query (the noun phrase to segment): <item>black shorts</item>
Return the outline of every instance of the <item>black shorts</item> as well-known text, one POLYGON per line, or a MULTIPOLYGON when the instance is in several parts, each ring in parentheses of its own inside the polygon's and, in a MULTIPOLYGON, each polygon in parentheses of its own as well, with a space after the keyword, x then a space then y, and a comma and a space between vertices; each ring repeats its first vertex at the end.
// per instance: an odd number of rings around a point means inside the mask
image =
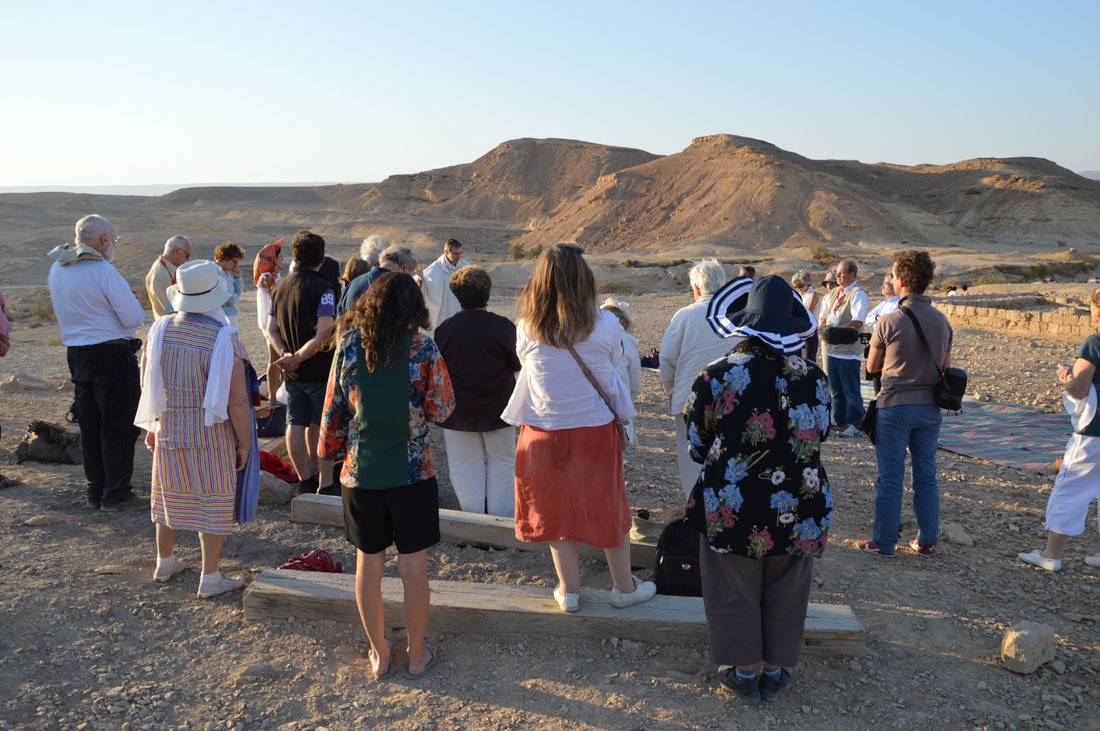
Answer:
POLYGON ((342 489, 347 541, 366 554, 382 552, 395 543, 399 554, 412 554, 432 546, 440 542, 438 495, 437 479, 433 477, 410 485, 385 489, 342 489))
POLYGON ((319 425, 321 421, 327 384, 326 382, 308 382, 286 381, 286 385, 288 397, 287 412, 287 425, 306 426, 319 425))

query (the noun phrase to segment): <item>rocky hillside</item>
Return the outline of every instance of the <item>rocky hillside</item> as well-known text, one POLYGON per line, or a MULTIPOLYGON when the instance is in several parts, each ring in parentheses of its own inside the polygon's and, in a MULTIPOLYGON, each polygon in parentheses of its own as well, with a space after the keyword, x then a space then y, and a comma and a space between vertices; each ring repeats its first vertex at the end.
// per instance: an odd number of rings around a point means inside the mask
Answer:
POLYGON ((0 245, 19 252, 37 252, 71 236, 72 222, 95 209, 114 219, 125 241, 153 250, 171 233, 186 232, 205 247, 233 237, 249 245, 308 226, 350 251, 361 237, 377 232, 434 252, 449 235, 472 241, 482 253, 501 257, 514 240, 528 248, 557 241, 576 241, 595 251, 647 250, 657 254, 730 248, 805 257, 813 244, 909 242, 922 245, 1053 247, 1057 242, 1070 247, 1100 242, 1100 183, 1039 158, 973 159, 947 165, 907 166, 839 160, 814 160, 757 139, 721 134, 696 138, 683 152, 660 157, 642 150, 560 139, 521 139, 505 142, 472 162, 413 174, 394 175, 374 184, 285 187, 195 187, 153 197, 50 193, 0 195, 0 245))
POLYGON ((604 250, 648 248, 676 242, 722 244, 762 248, 820 242, 871 241, 934 244, 959 243, 1100 242, 1100 185, 1045 160, 1029 158, 971 160, 945 166, 907 166, 812 160, 759 140, 727 135, 700 137, 682 152, 603 176, 588 190, 565 206, 557 216, 521 239, 526 246, 562 240, 576 241, 604 250))

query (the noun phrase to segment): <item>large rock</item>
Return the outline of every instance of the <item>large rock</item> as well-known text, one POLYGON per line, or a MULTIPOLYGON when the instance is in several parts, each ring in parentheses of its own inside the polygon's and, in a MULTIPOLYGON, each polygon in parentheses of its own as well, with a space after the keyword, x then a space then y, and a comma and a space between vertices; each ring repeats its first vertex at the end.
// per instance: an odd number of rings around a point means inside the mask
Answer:
POLYGON ((286 504, 297 494, 297 486, 281 480, 266 472, 261 472, 259 491, 259 504, 286 504))
POLYGON ((953 522, 942 524, 940 531, 941 535, 950 543, 966 546, 974 546, 974 540, 965 530, 961 524, 953 522))
POLYGON ((1005 634, 1001 648, 1002 659, 1005 667, 1014 672, 1024 674, 1032 673, 1044 664, 1053 660, 1055 656, 1055 632, 1051 626, 1039 622, 1024 621, 1012 626, 1005 634))

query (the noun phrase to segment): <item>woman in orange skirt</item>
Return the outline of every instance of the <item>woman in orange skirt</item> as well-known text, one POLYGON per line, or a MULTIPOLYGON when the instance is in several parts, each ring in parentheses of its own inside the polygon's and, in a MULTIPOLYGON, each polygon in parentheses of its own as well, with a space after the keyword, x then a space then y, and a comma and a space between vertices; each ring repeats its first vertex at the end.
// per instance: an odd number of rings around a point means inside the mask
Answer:
POLYGON ((598 309, 594 277, 577 246, 559 243, 545 250, 521 297, 521 318, 517 324, 517 351, 522 367, 512 396, 502 416, 504 421, 521 427, 516 454, 516 536, 520 541, 549 543, 559 583, 553 594, 561 610, 572 613, 579 609, 579 542, 604 549, 612 579, 611 605, 620 608, 647 601, 656 594, 656 586, 631 575, 629 533, 631 522, 623 472, 618 424, 636 416, 628 390, 616 371, 622 355, 618 321, 612 313, 598 309))

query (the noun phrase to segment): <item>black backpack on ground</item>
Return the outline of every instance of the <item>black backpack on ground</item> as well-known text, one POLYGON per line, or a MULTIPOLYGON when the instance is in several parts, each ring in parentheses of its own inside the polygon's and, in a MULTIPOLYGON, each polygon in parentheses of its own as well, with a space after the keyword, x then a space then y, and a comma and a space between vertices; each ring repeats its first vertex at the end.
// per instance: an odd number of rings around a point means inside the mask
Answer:
POLYGON ((702 597, 699 555, 702 543, 700 533, 688 523, 687 518, 670 522, 663 530, 658 540, 654 576, 658 594, 679 596, 702 597))

